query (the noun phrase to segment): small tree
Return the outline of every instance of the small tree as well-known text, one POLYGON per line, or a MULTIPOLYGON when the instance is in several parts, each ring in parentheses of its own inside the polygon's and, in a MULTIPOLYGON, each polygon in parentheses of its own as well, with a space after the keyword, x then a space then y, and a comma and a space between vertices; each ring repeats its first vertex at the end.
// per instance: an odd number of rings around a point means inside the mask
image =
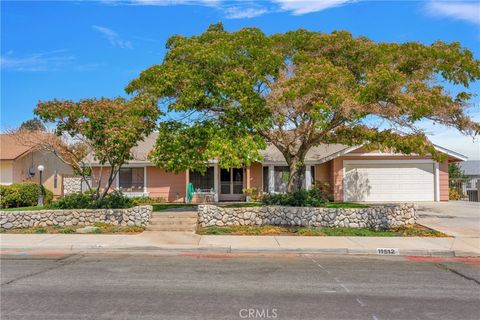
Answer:
POLYGON ((23 122, 22 123, 19 128, 20 131, 27 131, 31 132, 38 131, 46 131, 46 127, 45 126, 40 119, 36 118, 34 118, 23 122))
POLYGON ((451 163, 448 168, 449 178, 452 179, 461 179, 466 177, 463 171, 458 163, 451 163))
POLYGON ((268 36, 256 28, 248 28, 233 32, 226 32, 221 24, 211 25, 205 33, 193 37, 173 36, 167 42, 167 53, 162 64, 150 67, 128 85, 127 92, 156 99, 167 106, 169 111, 191 113, 190 121, 178 120, 162 124, 157 145, 151 159, 158 165, 168 169, 198 168, 207 166, 206 157, 218 157, 224 167, 259 160, 259 151, 267 142, 275 145, 283 155, 290 169, 288 192, 300 189, 304 178, 306 153, 313 147, 320 144, 339 143, 349 145, 363 145, 369 149, 388 150, 404 153, 431 154, 437 159, 443 158, 433 147, 418 124, 423 119, 458 129, 461 133, 476 135, 480 130, 480 125, 472 120, 464 111, 472 95, 467 89, 470 83, 480 79, 480 63, 473 58, 472 52, 455 43, 434 42, 431 46, 413 42, 401 43, 378 43, 364 37, 355 37, 343 31, 326 34, 301 30, 268 36), (445 87, 446 83, 464 87, 455 96, 451 96, 445 87), (177 162, 178 154, 198 152, 177 162))
POLYGON ((122 98, 109 99, 102 98, 100 99, 85 99, 77 102, 56 100, 40 102, 34 112, 42 121, 55 123, 57 135, 66 134, 73 139, 84 142, 91 152, 87 157, 98 162, 101 166, 108 164, 110 168, 103 191, 101 192, 103 177, 103 169, 98 176, 93 179, 96 183, 93 195, 96 199, 101 199, 106 195, 122 165, 132 158, 131 149, 140 141, 154 130, 158 114, 158 109, 150 100, 140 99, 127 100, 122 98))

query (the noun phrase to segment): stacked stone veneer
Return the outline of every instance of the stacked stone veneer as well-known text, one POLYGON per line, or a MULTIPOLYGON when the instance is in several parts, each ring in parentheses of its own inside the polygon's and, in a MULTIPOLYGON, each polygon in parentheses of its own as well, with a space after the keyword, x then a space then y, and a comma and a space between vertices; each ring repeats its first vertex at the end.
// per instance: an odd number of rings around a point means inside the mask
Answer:
POLYGON ((388 228, 414 224, 417 218, 414 204, 395 204, 393 205, 383 205, 373 206, 366 208, 329 208, 307 207, 265 206, 259 207, 225 208, 213 205, 202 205, 198 206, 199 222, 200 227, 215 226, 248 225, 273 225, 296 226, 335 227, 386 229, 388 228))
POLYGON ((125 209, 81 209, 59 210, 18 211, 0 211, 0 228, 8 229, 34 227, 59 226, 82 226, 93 225, 94 223, 101 222, 122 226, 141 226, 145 227, 148 223, 152 214, 152 206, 146 205, 125 209))
POLYGON ((82 177, 64 177, 63 180, 63 194, 66 195, 76 193, 78 193, 82 191, 82 177))

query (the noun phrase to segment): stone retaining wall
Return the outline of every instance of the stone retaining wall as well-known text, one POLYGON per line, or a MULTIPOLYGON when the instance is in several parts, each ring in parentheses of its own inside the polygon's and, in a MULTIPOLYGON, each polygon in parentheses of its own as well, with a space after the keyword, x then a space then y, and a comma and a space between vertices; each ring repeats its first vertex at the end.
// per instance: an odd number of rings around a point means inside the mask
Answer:
POLYGON ((226 208, 213 205, 199 205, 198 209, 199 219, 199 223, 200 227, 215 226, 248 225, 274 225, 297 226, 334 227, 371 228, 378 230, 405 225, 410 225, 415 223, 417 218, 414 204, 394 204, 392 205, 377 205, 366 208, 327 208, 305 207, 267 206, 258 207, 226 208))
POLYGON ((63 180, 63 195, 67 195, 75 193, 80 193, 82 190, 82 177, 78 177, 77 176, 73 177, 64 177, 63 180))
POLYGON ((8 229, 34 227, 59 226, 83 226, 92 225, 97 222, 102 222, 122 226, 141 226, 145 227, 148 223, 152 214, 152 206, 146 205, 125 209, 89 209, 49 210, 27 211, 0 211, 0 228, 8 229))

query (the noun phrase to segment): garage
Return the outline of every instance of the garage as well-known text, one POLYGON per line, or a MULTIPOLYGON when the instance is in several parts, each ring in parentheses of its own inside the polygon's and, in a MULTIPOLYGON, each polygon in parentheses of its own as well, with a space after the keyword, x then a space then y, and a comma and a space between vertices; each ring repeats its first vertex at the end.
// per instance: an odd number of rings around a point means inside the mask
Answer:
POLYGON ((344 176, 343 181, 344 201, 357 201, 378 202, 401 201, 435 201, 435 166, 433 161, 427 160, 422 161, 416 160, 344 160, 344 176))

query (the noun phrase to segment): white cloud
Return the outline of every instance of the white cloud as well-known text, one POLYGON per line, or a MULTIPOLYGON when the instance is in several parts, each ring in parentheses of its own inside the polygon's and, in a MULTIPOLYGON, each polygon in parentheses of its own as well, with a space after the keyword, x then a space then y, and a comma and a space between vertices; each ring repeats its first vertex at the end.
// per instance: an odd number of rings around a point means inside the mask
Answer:
POLYGON ((273 0, 278 4, 282 10, 292 12, 293 15, 301 15, 309 13, 321 11, 327 9, 345 4, 353 1, 349 0, 273 0))
POLYGON ((435 16, 443 16, 465 21, 476 24, 480 24, 480 2, 475 1, 473 2, 456 2, 450 1, 446 2, 436 1, 429 1, 426 5, 426 9, 429 14, 435 16))
POLYGON ((56 71, 69 64, 75 59, 75 57, 66 53, 66 50, 56 50, 51 52, 35 53, 20 57, 14 56, 13 51, 10 51, 5 55, 0 58, 0 64, 2 70, 7 70, 31 72, 52 71, 56 71))
MULTIPOLYGON (((425 131, 430 140, 434 143, 451 150, 467 156, 469 160, 480 160, 480 135, 474 138, 470 136, 465 136, 456 129, 438 124, 434 124, 430 121, 426 120, 420 123, 419 127, 425 131)), ((480 122, 480 111, 468 108, 466 114, 476 122, 480 122)))
POLYGON ((97 31, 104 35, 111 44, 111 45, 120 47, 121 48, 127 48, 131 49, 133 47, 130 41, 122 40, 116 32, 108 28, 100 26, 94 25, 92 25, 92 28, 97 31))
POLYGON ((251 18, 259 16, 267 12, 267 8, 257 8, 233 7, 223 8, 223 11, 226 18, 231 19, 251 18))
POLYGON ((330 8, 357 1, 358 0, 287 0, 255 1, 251 0, 241 1, 219 0, 129 0, 117 2, 109 0, 102 0, 106 4, 118 4, 143 5, 168 6, 183 5, 192 5, 212 7, 222 12, 227 19, 253 18, 267 13, 283 11, 288 12, 294 15, 300 15, 325 10, 330 8))

